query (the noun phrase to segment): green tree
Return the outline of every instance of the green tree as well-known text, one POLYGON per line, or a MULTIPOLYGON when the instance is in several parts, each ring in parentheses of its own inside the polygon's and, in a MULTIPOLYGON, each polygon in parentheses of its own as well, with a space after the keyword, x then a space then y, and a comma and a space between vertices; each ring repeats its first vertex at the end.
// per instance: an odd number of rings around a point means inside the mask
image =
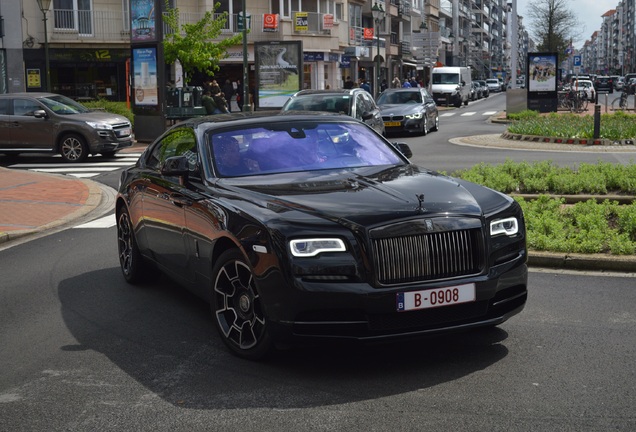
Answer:
POLYGON ((225 27, 228 17, 228 11, 215 15, 215 11, 220 7, 220 3, 216 3, 212 11, 207 11, 201 20, 192 24, 179 24, 179 8, 170 8, 166 1, 166 11, 163 17, 164 23, 168 26, 169 30, 164 36, 163 44, 165 61, 170 65, 178 61, 182 65, 184 76, 184 83, 188 83, 193 73, 197 70, 213 76, 215 72, 219 70, 219 61, 228 56, 227 48, 242 43, 242 33, 217 41, 215 41, 225 27))
POLYGON ((573 11, 568 8, 568 0, 534 0, 531 4, 527 6, 530 22, 529 26, 531 30, 539 51, 546 52, 556 52, 563 55, 571 40, 579 38, 583 31, 573 11))

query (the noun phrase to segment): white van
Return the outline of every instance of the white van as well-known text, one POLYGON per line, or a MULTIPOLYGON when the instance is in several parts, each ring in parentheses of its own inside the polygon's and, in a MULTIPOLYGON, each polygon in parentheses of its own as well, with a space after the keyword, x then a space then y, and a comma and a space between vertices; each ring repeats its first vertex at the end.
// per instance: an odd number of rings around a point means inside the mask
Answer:
POLYGON ((462 103, 467 106, 470 99, 471 84, 472 82, 470 67, 439 67, 433 69, 432 74, 431 87, 431 91, 435 100, 438 105, 453 105, 456 107, 460 107, 462 103))

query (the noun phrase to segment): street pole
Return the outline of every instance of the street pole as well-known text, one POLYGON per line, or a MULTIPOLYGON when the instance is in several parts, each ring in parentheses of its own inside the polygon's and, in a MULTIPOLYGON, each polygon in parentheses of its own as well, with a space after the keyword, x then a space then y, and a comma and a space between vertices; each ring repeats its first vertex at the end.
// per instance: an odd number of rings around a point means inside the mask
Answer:
POLYGON ((376 2, 372 8, 372 14, 375 22, 376 28, 377 47, 376 62, 376 71, 374 75, 373 89, 374 97, 376 101, 379 94, 379 89, 381 77, 380 66, 381 68, 380 53, 380 40, 379 36, 380 22, 384 14, 384 8, 376 2))
POLYGON ((242 94, 243 92, 242 101, 243 105, 240 107, 241 111, 251 111, 251 106, 249 96, 249 88, 248 90, 249 79, 248 70, 249 72, 248 59, 247 29, 246 0, 242 0, 242 31, 243 65, 243 83, 242 94))
POLYGON ((43 14, 44 30, 45 67, 46 85, 45 91, 51 92, 50 72, 49 49, 48 42, 47 19, 47 13, 50 7, 51 0, 36 0, 39 8, 43 14))

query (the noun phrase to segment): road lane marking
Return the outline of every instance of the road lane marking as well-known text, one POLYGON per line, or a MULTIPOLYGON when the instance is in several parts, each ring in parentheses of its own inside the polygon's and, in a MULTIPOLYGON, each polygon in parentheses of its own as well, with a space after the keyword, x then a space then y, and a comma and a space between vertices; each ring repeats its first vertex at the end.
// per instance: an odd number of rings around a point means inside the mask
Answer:
POLYGON ((108 228, 112 227, 116 225, 116 221, 115 214, 110 214, 112 215, 105 216, 101 218, 73 227, 76 228, 81 228, 79 229, 88 228, 108 228))

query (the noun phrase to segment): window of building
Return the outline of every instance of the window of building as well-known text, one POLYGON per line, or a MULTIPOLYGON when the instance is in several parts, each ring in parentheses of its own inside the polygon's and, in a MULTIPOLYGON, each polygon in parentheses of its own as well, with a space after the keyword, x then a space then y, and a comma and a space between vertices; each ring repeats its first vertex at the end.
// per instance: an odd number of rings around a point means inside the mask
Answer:
POLYGON ((54 22, 55 29, 62 30, 72 30, 77 32, 82 35, 93 35, 93 21, 91 0, 54 0, 53 4, 54 22))

